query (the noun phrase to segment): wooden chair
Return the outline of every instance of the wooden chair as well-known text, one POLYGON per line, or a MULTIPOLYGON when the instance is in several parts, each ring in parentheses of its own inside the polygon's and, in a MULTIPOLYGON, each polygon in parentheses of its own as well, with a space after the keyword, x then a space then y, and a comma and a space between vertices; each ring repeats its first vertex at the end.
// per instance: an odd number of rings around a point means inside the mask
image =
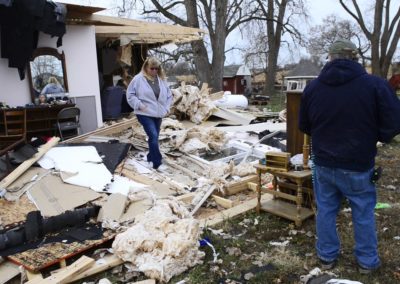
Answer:
POLYGON ((26 110, 10 109, 3 109, 3 133, 0 133, 0 157, 5 155, 5 159, 7 167, 7 172, 11 172, 11 166, 8 154, 19 146, 26 143, 26 110))
POLYGON ((75 136, 79 134, 80 122, 79 124, 80 114, 80 109, 77 107, 71 107, 67 108, 61 109, 57 116, 57 122, 56 124, 61 140, 65 140, 66 138, 70 138, 75 136), (63 133, 66 132, 66 135, 63 133))

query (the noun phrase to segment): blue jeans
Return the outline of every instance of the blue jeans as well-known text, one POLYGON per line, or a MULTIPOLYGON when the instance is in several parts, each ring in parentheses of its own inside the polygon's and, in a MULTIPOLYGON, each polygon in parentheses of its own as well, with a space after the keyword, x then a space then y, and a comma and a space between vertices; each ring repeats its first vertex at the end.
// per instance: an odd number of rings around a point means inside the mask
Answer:
POLYGON ((149 152, 147 156, 147 161, 153 163, 153 168, 157 169, 161 165, 162 161, 162 156, 160 151, 158 142, 159 138, 160 128, 162 120, 161 118, 152 117, 141 115, 137 115, 138 120, 142 125, 148 137, 148 142, 149 152))
POLYGON ((370 179, 373 169, 363 172, 358 172, 341 169, 324 167, 315 165, 314 172, 314 191, 317 205, 316 226, 317 236, 316 249, 319 258, 329 262, 335 260, 339 256, 340 246, 340 242, 336 227, 336 218, 341 206, 341 202, 344 197, 348 199, 351 207, 355 243, 354 254, 358 262, 362 267, 371 269, 376 268, 380 265, 380 261, 377 250, 377 238, 374 211, 376 203, 376 192, 375 187, 370 179))

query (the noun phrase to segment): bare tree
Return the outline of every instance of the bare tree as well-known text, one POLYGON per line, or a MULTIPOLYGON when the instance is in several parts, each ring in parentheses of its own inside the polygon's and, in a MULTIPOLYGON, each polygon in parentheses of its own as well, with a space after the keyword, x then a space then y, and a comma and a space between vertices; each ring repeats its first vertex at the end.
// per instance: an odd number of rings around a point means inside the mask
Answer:
POLYGON ((266 67, 265 71, 266 75, 266 82, 264 92, 268 95, 274 94, 275 74, 276 76, 278 58, 282 41, 282 37, 284 33, 290 34, 292 38, 296 39, 297 41, 301 43, 302 39, 300 31, 295 26, 292 22, 297 17, 307 17, 306 13, 305 2, 304 0, 256 0, 259 12, 255 18, 260 21, 262 21, 265 28, 266 33, 260 36, 260 44, 264 41, 267 45, 263 46, 266 53, 266 67))
POLYGON ((357 0, 346 1, 344 0, 339 0, 340 4, 349 15, 355 19, 364 34, 371 44, 371 57, 372 73, 385 78, 387 77, 390 65, 399 43, 400 35, 400 6, 398 2, 393 4, 390 0, 376 0, 374 8, 374 20, 370 28, 369 23, 365 20, 359 4, 357 0))
POLYGON ((193 53, 193 58, 200 81, 208 82, 215 91, 222 89, 223 70, 225 58, 225 45, 227 36, 235 29, 251 20, 254 14, 253 6, 250 0, 183 0, 163 0, 165 1, 150 0, 153 7, 146 6, 147 1, 142 0, 144 8, 143 14, 152 16, 160 13, 169 20, 179 25, 198 28, 203 28, 207 30, 210 40, 211 54, 211 60, 209 60, 209 53, 207 49, 206 43, 202 40, 191 42, 191 46, 193 53), (183 10, 187 12, 180 16, 178 12, 183 10))
POLYGON ((330 15, 323 19, 323 24, 315 26, 310 29, 308 36, 307 48, 312 57, 317 58, 320 60, 324 59, 328 53, 329 46, 337 39, 341 38, 350 40, 356 44, 364 64, 366 60, 370 60, 370 57, 366 55, 370 48, 370 44, 363 34, 358 25, 349 20, 343 20, 334 15, 330 15))

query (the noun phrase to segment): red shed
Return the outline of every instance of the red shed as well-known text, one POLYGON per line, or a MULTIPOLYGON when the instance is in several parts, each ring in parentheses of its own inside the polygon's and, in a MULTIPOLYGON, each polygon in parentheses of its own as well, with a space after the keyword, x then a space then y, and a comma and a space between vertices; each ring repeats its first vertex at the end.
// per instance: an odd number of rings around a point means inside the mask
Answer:
POLYGON ((224 67, 223 82, 223 91, 229 91, 233 94, 243 94, 247 86, 251 90, 251 74, 249 69, 244 65, 230 65, 224 67))

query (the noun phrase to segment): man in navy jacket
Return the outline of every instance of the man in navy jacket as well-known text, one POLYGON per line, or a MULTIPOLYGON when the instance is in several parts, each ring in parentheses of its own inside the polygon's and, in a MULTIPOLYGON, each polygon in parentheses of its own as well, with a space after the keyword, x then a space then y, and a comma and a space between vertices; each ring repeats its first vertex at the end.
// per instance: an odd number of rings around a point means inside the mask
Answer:
POLYGON ((348 199, 352 210, 355 244, 354 253, 361 273, 368 273, 376 269, 381 265, 377 250, 377 240, 374 213, 374 209, 376 202, 376 192, 374 184, 371 179, 374 171, 374 162, 377 151, 376 146, 377 141, 388 142, 396 135, 400 133, 400 101, 386 81, 381 78, 367 74, 365 70, 357 61, 357 48, 351 41, 341 39, 334 42, 329 49, 329 62, 325 65, 317 79, 313 80, 305 89, 302 98, 299 121, 299 129, 312 137, 312 148, 314 167, 314 191, 317 205, 316 228, 318 239, 316 245, 317 254, 323 268, 328 269, 333 268, 339 255, 340 247, 340 242, 336 229, 336 219, 343 197, 348 199))

